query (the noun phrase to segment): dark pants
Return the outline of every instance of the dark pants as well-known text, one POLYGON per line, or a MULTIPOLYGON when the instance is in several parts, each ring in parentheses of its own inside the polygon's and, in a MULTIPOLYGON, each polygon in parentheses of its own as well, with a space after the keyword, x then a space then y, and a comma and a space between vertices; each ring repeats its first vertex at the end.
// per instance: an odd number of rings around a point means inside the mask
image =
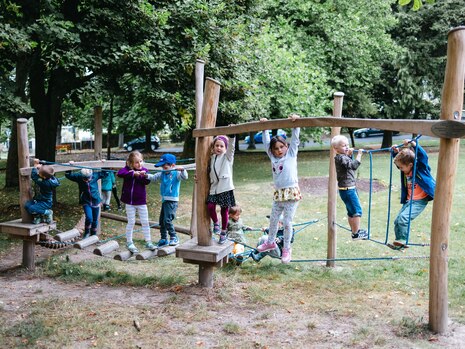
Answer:
POLYGON ((96 235, 97 231, 98 223, 98 219, 100 210, 100 206, 93 207, 87 204, 83 205, 83 207, 85 215, 85 235, 91 234, 92 235, 96 235))
POLYGON ((33 215, 41 215, 45 214, 45 211, 51 209, 52 205, 52 202, 44 201, 30 200, 25 203, 25 208, 27 212, 33 215))
POLYGON ((166 201, 162 203, 162 205, 159 220, 161 239, 167 239, 167 236, 173 237, 177 236, 174 228, 173 220, 175 219, 178 206, 178 201, 166 201))

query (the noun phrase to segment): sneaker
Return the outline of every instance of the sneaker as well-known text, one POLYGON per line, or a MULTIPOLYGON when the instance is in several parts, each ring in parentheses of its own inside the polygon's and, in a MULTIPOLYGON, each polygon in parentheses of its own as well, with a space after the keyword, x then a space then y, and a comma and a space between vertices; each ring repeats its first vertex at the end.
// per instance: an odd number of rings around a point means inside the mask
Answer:
POLYGON ((103 207, 103 211, 111 211, 111 209, 109 205, 104 204, 103 207))
POLYGON ((220 232, 220 227, 218 223, 214 223, 213 232, 213 234, 219 234, 220 232))
POLYGON ((44 215, 43 216, 44 222, 48 224, 52 223, 53 219, 53 211, 51 210, 46 210, 44 215))
POLYGON ((169 241, 166 239, 160 239, 158 243, 157 244, 158 247, 162 247, 167 246, 169 245, 169 241))
POLYGON ((404 240, 395 240, 393 243, 394 246, 401 248, 408 248, 408 245, 406 245, 406 241, 404 240))
POLYGON ((221 232, 220 236, 219 237, 218 243, 220 244, 224 244, 227 240, 227 236, 226 232, 221 232))
POLYGON ((85 239, 89 237, 90 236, 90 232, 85 232, 83 235, 82 239, 84 240, 85 239))
POLYGON ((256 262, 259 262, 263 257, 262 253, 253 251, 250 253, 250 257, 256 262))
POLYGON ((283 264, 288 264, 291 260, 291 255, 292 249, 283 248, 282 253, 282 255, 281 260, 283 264))
POLYGON ((175 246, 179 245, 179 240, 177 236, 173 236, 175 237, 171 237, 169 241, 169 246, 175 246))
POLYGON ((118 209, 117 207, 118 211, 122 211, 122 206, 120 205, 118 205, 118 209))
POLYGON ((264 242, 264 243, 260 245, 256 248, 258 252, 264 252, 272 250, 276 248, 277 248, 277 244, 274 241, 270 243, 267 241, 264 242))
POLYGON ((153 251, 157 249, 157 245, 156 247, 152 242, 147 242, 145 246, 145 248, 150 250, 153 251))
POLYGON ((134 244, 133 242, 129 242, 131 243, 127 243, 127 248, 130 252, 134 254, 139 253, 139 252, 137 248, 134 244))
POLYGON ((352 234, 352 240, 356 240, 367 239, 368 237, 367 231, 365 230, 359 229, 356 234, 352 234))
POLYGON ((33 215, 32 225, 33 224, 40 224, 42 220, 40 215, 33 215))

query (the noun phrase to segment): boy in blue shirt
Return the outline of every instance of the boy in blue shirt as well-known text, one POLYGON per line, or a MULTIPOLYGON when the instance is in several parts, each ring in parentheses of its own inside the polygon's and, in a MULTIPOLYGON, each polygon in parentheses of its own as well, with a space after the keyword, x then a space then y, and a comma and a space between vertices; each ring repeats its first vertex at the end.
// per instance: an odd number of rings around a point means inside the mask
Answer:
POLYGON ((53 217, 53 211, 51 210, 53 203, 53 189, 60 185, 58 179, 54 177, 54 168, 51 166, 41 164, 40 159, 34 159, 34 166, 31 171, 31 178, 39 188, 39 192, 35 194, 33 200, 27 201, 25 204, 25 210, 33 216, 32 224, 37 224, 44 222, 49 224, 52 223, 53 217))
POLYGON ((164 154, 156 165, 154 166, 163 168, 163 172, 159 172, 154 175, 150 174, 146 177, 151 181, 160 181, 160 190, 162 198, 162 206, 159 219, 161 238, 158 243, 158 247, 168 246, 176 246, 180 243, 174 228, 173 221, 175 219, 178 206, 179 198, 180 181, 188 178, 187 171, 182 167, 176 167, 176 156, 172 154, 164 154), (168 235, 170 236, 169 241, 167 239, 168 235))
POLYGON ((404 148, 399 151, 398 147, 392 146, 392 154, 394 157, 394 163, 400 171, 401 177, 401 204, 403 205, 394 222, 395 233, 396 239, 392 245, 397 248, 407 248, 407 242, 409 222, 414 220, 426 207, 429 201, 434 200, 435 187, 436 183, 434 178, 431 173, 431 169, 428 162, 428 156, 424 149, 414 141, 404 140, 403 142, 404 148), (415 150, 417 150, 417 161, 415 178, 413 181, 413 171, 415 160, 415 150), (411 187, 414 182, 414 188, 411 187), (412 206, 410 211, 410 205, 412 206))

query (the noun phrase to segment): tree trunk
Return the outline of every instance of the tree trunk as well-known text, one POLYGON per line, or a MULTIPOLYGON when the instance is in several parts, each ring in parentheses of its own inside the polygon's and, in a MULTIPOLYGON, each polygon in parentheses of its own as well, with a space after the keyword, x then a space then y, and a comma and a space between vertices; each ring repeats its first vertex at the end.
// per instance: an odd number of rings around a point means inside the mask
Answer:
POLYGON ((249 150, 253 150, 257 148, 256 147, 254 137, 256 133, 254 132, 249 132, 249 141, 247 149, 249 150))
POLYGON ((182 158, 186 159, 187 158, 191 158, 195 157, 195 140, 192 136, 192 128, 188 130, 187 130, 184 137, 184 142, 183 147, 182 158))
POLYGON ((388 148, 392 146, 392 135, 393 135, 392 131, 384 131, 383 136, 383 138, 381 148, 388 148))
POLYGON ((147 152, 152 152, 151 145, 151 129, 152 128, 148 127, 146 128, 145 129, 145 147, 144 151, 147 152))

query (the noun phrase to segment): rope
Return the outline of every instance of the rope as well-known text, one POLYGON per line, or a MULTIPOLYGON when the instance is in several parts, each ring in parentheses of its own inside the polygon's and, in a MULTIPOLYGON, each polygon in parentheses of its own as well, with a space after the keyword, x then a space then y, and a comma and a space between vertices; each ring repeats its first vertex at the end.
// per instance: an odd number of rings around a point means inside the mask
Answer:
POLYGON ((290 261, 296 263, 309 262, 322 262, 335 261, 333 262, 342 261, 359 261, 380 260, 391 260, 412 259, 428 259, 431 257, 427 256, 394 256, 390 257, 368 257, 362 258, 364 257, 358 258, 357 257, 351 258, 344 258, 322 259, 306 259, 296 260, 292 260, 290 261))

